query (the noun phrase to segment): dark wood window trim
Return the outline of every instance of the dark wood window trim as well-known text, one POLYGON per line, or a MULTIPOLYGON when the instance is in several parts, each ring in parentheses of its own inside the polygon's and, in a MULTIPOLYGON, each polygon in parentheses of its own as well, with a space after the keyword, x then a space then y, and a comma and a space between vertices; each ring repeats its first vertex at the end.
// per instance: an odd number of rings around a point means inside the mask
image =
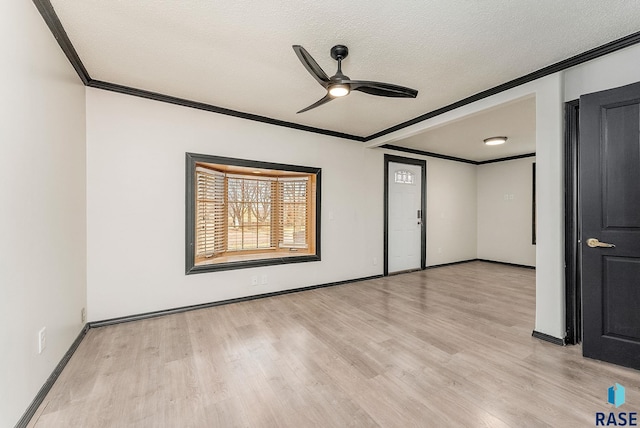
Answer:
POLYGON ((186 153, 186 203, 185 233, 186 239, 185 251, 186 257, 186 274, 239 269, 284 264, 317 261, 321 261, 320 250, 320 237, 321 187, 321 168, 255 161, 200 154, 186 153), (315 250, 312 254, 289 257, 274 257, 250 260, 231 261, 224 263, 197 265, 195 258, 195 249, 196 233, 195 229, 196 215, 196 167, 198 163, 218 164, 238 167, 295 172, 314 175, 316 188, 315 195, 315 209, 312 224, 314 228, 308 232, 313 235, 315 243, 315 250))

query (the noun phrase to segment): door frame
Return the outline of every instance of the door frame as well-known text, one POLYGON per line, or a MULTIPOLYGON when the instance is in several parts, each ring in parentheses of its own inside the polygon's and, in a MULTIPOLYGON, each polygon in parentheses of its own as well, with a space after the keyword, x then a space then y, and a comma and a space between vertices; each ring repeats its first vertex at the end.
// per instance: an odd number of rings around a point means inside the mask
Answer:
POLYGON ((565 343, 574 345, 582 342, 582 294, 581 271, 580 235, 579 165, 579 98, 565 103, 564 169, 565 223, 565 298, 566 333, 565 343))
POLYGON ((388 276, 388 252, 389 230, 389 162, 421 166, 421 202, 420 204, 422 212, 421 237, 421 248, 420 269, 423 270, 426 268, 426 160, 403 157, 389 154, 384 154, 384 244, 383 267, 383 276, 388 276))

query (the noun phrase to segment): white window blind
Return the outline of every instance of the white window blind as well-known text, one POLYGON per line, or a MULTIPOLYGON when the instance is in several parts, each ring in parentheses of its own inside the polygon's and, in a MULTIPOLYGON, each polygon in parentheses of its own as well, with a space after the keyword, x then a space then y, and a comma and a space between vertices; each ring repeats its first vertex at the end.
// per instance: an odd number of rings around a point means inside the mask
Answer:
POLYGON ((225 178, 223 173, 198 167, 196 170, 196 258, 208 258, 225 251, 225 219, 226 215, 225 208, 225 178))
POLYGON ((280 248, 308 248, 307 229, 309 222, 308 195, 311 193, 309 188, 310 182, 307 176, 299 178, 279 178, 278 185, 279 232, 278 241, 280 248))

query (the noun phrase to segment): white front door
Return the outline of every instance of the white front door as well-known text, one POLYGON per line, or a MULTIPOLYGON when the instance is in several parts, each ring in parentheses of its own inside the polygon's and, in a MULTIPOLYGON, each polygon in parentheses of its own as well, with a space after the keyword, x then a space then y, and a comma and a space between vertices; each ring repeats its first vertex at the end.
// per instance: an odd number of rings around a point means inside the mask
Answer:
POLYGON ((422 224, 425 215, 421 211, 422 189, 421 175, 422 171, 420 166, 393 162, 388 163, 388 195, 389 199, 388 210, 388 273, 421 269, 422 224))

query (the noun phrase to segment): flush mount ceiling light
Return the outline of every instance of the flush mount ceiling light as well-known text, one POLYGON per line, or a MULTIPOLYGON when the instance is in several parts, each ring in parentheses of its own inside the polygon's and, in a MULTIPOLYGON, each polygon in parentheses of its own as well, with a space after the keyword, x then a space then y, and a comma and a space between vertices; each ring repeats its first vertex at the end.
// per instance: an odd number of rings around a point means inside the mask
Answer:
POLYGON ((499 136, 497 137, 492 137, 485 139, 484 138, 484 143, 491 146, 496 145, 500 145, 506 143, 508 137, 504 136, 499 136))

